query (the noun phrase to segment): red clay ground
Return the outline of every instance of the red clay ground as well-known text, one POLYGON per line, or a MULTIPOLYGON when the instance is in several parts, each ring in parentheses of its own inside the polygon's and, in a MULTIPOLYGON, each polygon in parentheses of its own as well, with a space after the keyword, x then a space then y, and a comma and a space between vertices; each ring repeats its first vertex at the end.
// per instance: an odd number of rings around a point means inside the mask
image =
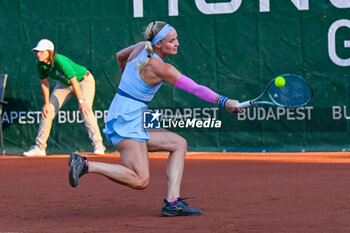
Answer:
MULTIPOLYGON (((150 162, 151 170, 151 181, 149 187, 141 192, 114 183, 102 176, 90 174, 82 178, 78 187, 74 189, 68 184, 68 156, 48 156, 44 158, 25 158, 18 156, 10 156, 0 157, 0 233, 9 232, 146 232, 154 233, 181 232, 250 232, 350 232, 350 153, 257 154, 209 154, 216 159, 209 159, 208 154, 195 154, 188 154, 182 188, 182 196, 197 196, 189 201, 190 205, 204 210, 203 216, 169 218, 161 217, 160 212, 166 188, 164 154, 152 154, 150 162)), ((91 160, 115 163, 120 163, 120 159, 115 153, 103 157, 89 156, 91 160)))

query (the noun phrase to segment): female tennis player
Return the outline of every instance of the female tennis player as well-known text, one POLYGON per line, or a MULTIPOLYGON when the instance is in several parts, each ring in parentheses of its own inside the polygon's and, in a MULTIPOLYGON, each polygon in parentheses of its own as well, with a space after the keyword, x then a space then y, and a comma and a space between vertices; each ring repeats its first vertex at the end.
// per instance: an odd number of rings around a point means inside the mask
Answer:
POLYGON ((79 108, 83 116, 84 122, 90 139, 91 139, 95 154, 104 154, 105 150, 102 137, 98 126, 97 119, 92 111, 92 107, 95 93, 95 80, 91 73, 84 67, 75 63, 71 60, 63 55, 57 53, 54 49, 54 45, 50 40, 42 39, 37 43, 36 47, 31 50, 36 53, 38 60, 37 67, 44 99, 44 104, 42 108, 42 118, 40 124, 38 133, 35 142, 36 144, 30 148, 30 150, 23 153, 24 156, 45 156, 46 154, 47 141, 50 133, 53 120, 60 108, 75 94, 79 103, 79 108), (49 95, 50 89, 50 84, 49 77, 57 82, 57 83, 51 95, 49 95))
POLYGON ((174 133, 166 130, 156 131, 142 129, 142 114, 153 97, 164 81, 178 88, 193 94, 206 101, 224 107, 228 112, 233 113, 242 111, 237 107, 239 102, 220 95, 207 88, 198 84, 178 71, 173 65, 162 62, 167 55, 177 55, 179 44, 176 30, 164 22, 157 21, 149 24, 145 33, 147 41, 138 43, 121 50, 116 54, 118 63, 123 72, 119 88, 110 106, 107 117, 104 132, 109 142, 116 146, 121 155, 122 165, 88 161, 85 157, 72 153, 69 161, 70 167, 69 180, 72 187, 76 187, 81 176, 87 173, 96 173, 104 175, 113 181, 137 189, 144 189, 148 185, 150 176, 149 167, 148 152, 165 151, 170 152, 166 167, 167 183, 167 196, 160 214, 166 216, 185 216, 202 214, 202 210, 189 207, 187 203, 180 196, 180 190, 187 147, 187 143, 185 139, 174 133))

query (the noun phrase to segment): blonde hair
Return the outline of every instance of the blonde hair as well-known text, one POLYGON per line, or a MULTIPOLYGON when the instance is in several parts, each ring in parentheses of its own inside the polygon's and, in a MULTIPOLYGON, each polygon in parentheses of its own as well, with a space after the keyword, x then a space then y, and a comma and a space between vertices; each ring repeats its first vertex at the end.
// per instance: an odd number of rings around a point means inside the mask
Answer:
POLYGON ((158 34, 167 23, 165 22, 160 21, 157 21, 150 23, 147 27, 144 33, 145 37, 147 40, 145 47, 146 50, 148 55, 146 59, 140 63, 137 64, 137 68, 139 72, 146 66, 150 59, 153 52, 153 47, 151 43, 152 39, 158 34))

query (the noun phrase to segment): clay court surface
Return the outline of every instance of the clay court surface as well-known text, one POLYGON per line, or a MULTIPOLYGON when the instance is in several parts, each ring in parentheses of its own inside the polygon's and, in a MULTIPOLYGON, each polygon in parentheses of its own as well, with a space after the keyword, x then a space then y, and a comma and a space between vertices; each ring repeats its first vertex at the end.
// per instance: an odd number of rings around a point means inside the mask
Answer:
MULTIPOLYGON (((193 196, 197 197, 188 201, 190 205, 204 210, 203 216, 165 218, 159 215, 166 189, 165 168, 166 154, 150 154, 151 183, 145 190, 137 191, 114 183, 102 176, 94 174, 88 174, 81 179, 78 188, 72 189, 68 182, 68 155, 50 155, 44 158, 26 158, 14 155, 0 156, 0 233, 29 232, 146 232, 154 233, 181 232, 297 232, 350 232, 350 153, 346 152, 337 153, 297 153, 293 154, 255 153, 227 153, 221 154, 189 153, 187 157, 182 188, 182 197, 193 196)), ((118 154, 108 154, 104 157, 87 155, 90 160, 114 163, 121 163, 118 154)))

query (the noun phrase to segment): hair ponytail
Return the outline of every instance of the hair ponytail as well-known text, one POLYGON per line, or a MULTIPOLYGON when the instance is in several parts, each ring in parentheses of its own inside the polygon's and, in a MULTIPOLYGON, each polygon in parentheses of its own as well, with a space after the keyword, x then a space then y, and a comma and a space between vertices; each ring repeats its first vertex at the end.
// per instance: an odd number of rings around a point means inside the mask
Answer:
POLYGON ((146 49, 148 55, 146 59, 143 61, 137 64, 137 69, 139 72, 146 66, 150 59, 153 52, 153 48, 150 41, 147 41, 145 45, 145 49, 146 49))

